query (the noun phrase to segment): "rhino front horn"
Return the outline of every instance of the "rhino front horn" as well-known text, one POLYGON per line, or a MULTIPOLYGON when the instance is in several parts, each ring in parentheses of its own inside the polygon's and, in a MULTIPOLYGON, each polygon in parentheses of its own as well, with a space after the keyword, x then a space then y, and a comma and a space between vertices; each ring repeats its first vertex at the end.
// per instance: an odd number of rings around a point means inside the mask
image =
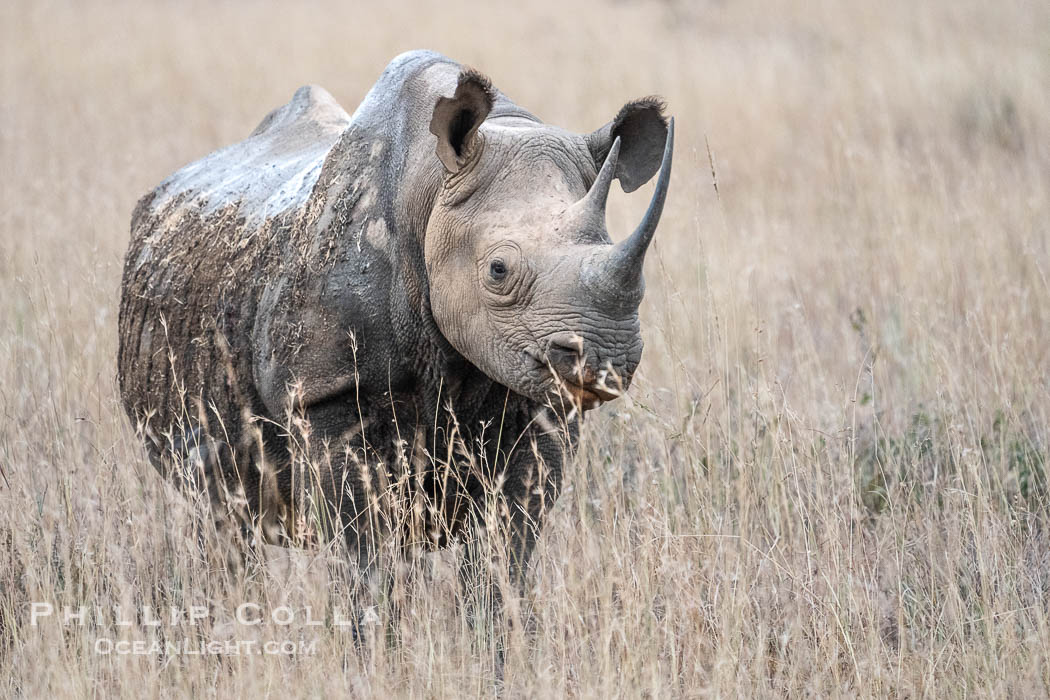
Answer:
POLYGON ((672 158, 674 142, 674 118, 669 123, 663 155, 655 190, 647 210, 641 222, 631 236, 615 246, 608 252, 601 266, 602 270, 603 286, 613 295, 636 304, 640 302, 643 290, 642 272, 645 255, 652 240, 661 216, 667 194, 672 166, 672 158))

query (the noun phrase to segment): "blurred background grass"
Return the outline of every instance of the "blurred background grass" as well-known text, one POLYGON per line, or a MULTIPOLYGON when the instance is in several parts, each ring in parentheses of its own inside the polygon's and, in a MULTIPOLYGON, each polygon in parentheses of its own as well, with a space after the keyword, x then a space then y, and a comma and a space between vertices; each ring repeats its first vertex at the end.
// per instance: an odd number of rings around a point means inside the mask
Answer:
MULTIPOLYGON (((351 112, 391 57, 410 48, 432 48, 486 72, 500 89, 545 120, 584 133, 608 121, 626 99, 658 92, 677 118, 678 142, 671 196, 649 265, 643 317, 647 347, 631 398, 591 415, 568 491, 546 532, 534 571, 538 632, 508 653, 508 695, 1028 695, 1047 693, 1049 560, 1046 524, 1050 380, 1050 5, 1034 2, 614 2, 483 4, 454 1, 438 3, 116 3, 6 2, 0 5, 0 471, 0 686, 7 695, 171 693, 326 692, 443 696, 492 692, 492 659, 475 652, 440 573, 412 593, 418 614, 400 622, 401 643, 358 655, 333 634, 313 656, 263 660, 122 658, 92 653, 99 630, 28 627, 27 602, 160 605, 205 598, 225 608, 239 597, 331 602, 339 577, 277 576, 219 585, 184 533, 196 510, 170 493, 146 462, 117 401, 114 363, 120 273, 133 203, 174 169, 244 135, 303 83, 320 83, 351 112)), ((612 234, 629 232, 648 200, 648 187, 630 198, 616 191, 609 207, 612 234)))

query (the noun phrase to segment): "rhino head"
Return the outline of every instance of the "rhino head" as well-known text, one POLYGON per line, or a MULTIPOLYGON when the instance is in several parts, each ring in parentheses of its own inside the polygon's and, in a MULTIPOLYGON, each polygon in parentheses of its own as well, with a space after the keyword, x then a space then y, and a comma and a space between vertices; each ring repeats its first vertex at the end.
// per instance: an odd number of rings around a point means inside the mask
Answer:
POLYGON ((578 135, 513 114, 489 118, 496 96, 487 79, 472 70, 463 71, 453 96, 438 98, 429 128, 437 140, 436 154, 444 170, 442 186, 427 226, 424 250, 433 319, 452 346, 493 380, 539 402, 555 396, 584 411, 625 392, 640 361, 642 349, 638 311, 644 289, 642 264, 661 215, 670 176, 673 145, 673 121, 666 123, 660 102, 651 98, 628 103, 611 122, 589 135, 578 135), (633 191, 650 179, 659 169, 660 175, 649 208, 635 232, 615 245, 606 230, 605 207, 612 180, 617 178, 626 192, 633 191))

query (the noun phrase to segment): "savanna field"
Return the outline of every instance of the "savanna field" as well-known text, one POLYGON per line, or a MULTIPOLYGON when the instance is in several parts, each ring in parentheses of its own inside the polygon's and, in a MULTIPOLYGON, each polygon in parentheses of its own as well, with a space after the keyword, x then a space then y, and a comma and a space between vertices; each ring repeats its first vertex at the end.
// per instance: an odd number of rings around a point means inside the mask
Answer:
MULTIPOLYGON (((1042 697, 1050 691, 1050 6, 1035 2, 632 2, 534 3, 518 8, 462 2, 354 6, 350 3, 57 3, 4 0, 0 12, 0 691, 3 697, 508 697, 1042 697), (627 99, 657 93, 676 117, 677 145, 670 198, 646 266, 647 291, 641 314, 646 350, 628 397, 586 415, 581 447, 535 555, 529 580, 530 628, 512 633, 501 668, 490 634, 463 615, 454 550, 429 556, 394 582, 401 615, 380 603, 360 645, 333 621, 350 585, 341 554, 331 547, 268 550, 240 574, 222 569, 195 535, 207 505, 179 494, 154 471, 118 400, 115 365, 120 277, 134 202, 175 169, 247 134, 302 84, 321 84, 351 112, 391 58, 412 48, 430 48, 484 71, 501 90, 546 121, 584 134, 606 123, 627 99), (104 642, 173 639, 295 642, 273 654, 118 654, 104 642), (236 625, 233 612, 244 602, 297 612, 291 624, 236 625), (141 610, 209 608, 201 624, 151 625, 141 610), (87 606, 84 624, 61 622, 63 606, 87 606), (56 611, 33 624, 34 603, 56 611)), ((614 239, 632 231, 652 193, 652 183, 630 197, 614 187, 608 218, 614 239)))

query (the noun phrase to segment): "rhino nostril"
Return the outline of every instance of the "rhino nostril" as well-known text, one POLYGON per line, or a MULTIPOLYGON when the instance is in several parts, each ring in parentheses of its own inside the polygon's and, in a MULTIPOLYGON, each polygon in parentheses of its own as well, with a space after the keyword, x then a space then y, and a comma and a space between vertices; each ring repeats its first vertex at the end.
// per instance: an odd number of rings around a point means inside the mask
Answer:
POLYGON ((561 332, 550 336, 547 340, 547 348, 548 354, 552 353, 564 356, 581 356, 583 353, 584 338, 577 334, 572 332, 561 332))
POLYGON ((541 351, 535 350, 526 350, 523 354, 526 361, 532 364, 536 368, 545 368, 547 365, 547 361, 541 351))
POLYGON ((569 344, 565 342, 552 341, 549 346, 547 352, 553 362, 575 362, 583 356, 577 346, 569 344))
POLYGON ((553 336, 548 339, 546 349, 546 358, 553 370, 565 380, 578 384, 590 384, 594 379, 594 370, 589 365, 584 353, 583 338, 573 333, 566 333, 553 336))

